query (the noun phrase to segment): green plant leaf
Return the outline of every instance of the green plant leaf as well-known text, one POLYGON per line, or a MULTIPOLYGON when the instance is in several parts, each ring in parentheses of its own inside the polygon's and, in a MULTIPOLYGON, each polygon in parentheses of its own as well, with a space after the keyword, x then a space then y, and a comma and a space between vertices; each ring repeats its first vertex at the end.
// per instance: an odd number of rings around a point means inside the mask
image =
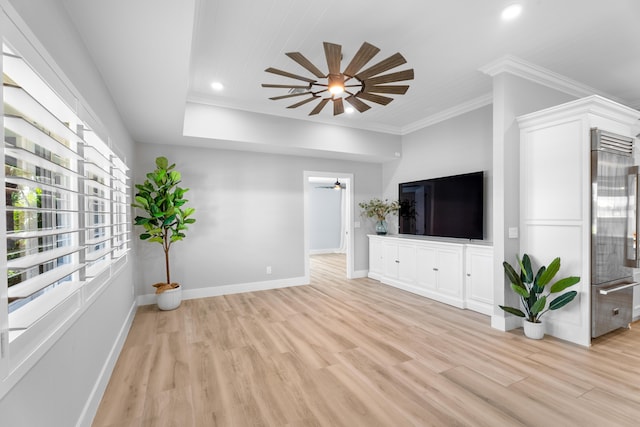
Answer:
POLYGON ((514 284, 519 287, 524 288, 526 288, 525 287, 522 282, 520 275, 516 273, 512 266, 507 262, 505 260, 503 263, 503 267, 506 274, 511 283, 514 284))
POLYGON ((526 317, 524 313, 520 310, 516 308, 505 306, 503 306, 499 305, 500 308, 506 312, 517 316, 520 317, 526 317))
POLYGON ((528 290, 524 287, 519 286, 515 284, 511 283, 511 286, 512 290, 522 297, 525 298, 529 298, 530 294, 528 290))
POLYGON ((542 296, 531 306, 530 311, 534 316, 541 312, 545 307, 547 301, 546 296, 542 296))
POLYGON ((179 172, 175 171, 171 171, 169 174, 169 179, 174 183, 175 183, 179 182, 181 178, 181 174, 179 172))
POLYGON ((167 158, 163 156, 160 156, 156 158, 155 162, 158 169, 166 169, 168 165, 168 160, 167 158))
POLYGON ((549 264, 544 272, 540 276, 538 280, 538 286, 545 287, 555 276, 560 268, 560 259, 561 258, 557 257, 549 264))
POLYGON ((143 233, 140 235, 140 239, 142 240, 146 240, 150 238, 151 236, 151 235, 147 233, 143 233))
POLYGON ((147 209, 149 205, 148 199, 142 196, 135 196, 135 200, 145 209, 147 209))
POLYGON ((185 208, 183 211, 183 218, 186 218, 195 212, 195 210, 196 209, 188 207, 190 208, 185 208))
POLYGON ((136 225, 142 225, 146 224, 150 222, 150 219, 145 217, 138 216, 134 218, 135 224, 136 225))
POLYGON ((570 302, 576 297, 577 293, 577 291, 570 291, 559 296, 552 301, 549 306, 549 310, 556 310, 564 306, 570 302))
POLYGON ((524 254, 521 263, 520 261, 522 279, 524 283, 532 283, 534 278, 530 258, 528 254, 524 254))
POLYGON ((163 226, 167 226, 169 225, 176 220, 176 215, 174 214, 172 215, 167 217, 163 222, 163 226))
POLYGON ((551 286, 550 291, 552 293, 557 293, 562 291, 567 288, 576 284, 580 281, 580 277, 574 276, 569 276, 571 277, 564 278, 559 280, 551 286))
POLYGON ((532 291, 533 293, 538 294, 542 293, 544 290, 544 286, 540 286, 539 284, 540 276, 546 271, 546 267, 545 266, 541 266, 537 273, 535 278, 533 282, 533 286, 532 291))

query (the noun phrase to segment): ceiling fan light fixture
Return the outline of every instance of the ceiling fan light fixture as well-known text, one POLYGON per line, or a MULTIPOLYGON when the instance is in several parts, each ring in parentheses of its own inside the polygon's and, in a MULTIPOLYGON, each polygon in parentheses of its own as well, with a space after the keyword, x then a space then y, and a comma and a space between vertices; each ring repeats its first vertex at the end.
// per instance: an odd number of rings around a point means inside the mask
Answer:
POLYGON ((370 60, 381 50, 365 41, 343 71, 341 67, 342 53, 342 46, 334 43, 323 42, 328 71, 328 74, 318 68, 300 52, 288 52, 286 55, 313 75, 313 78, 270 67, 264 70, 265 72, 300 81, 307 84, 275 84, 263 83, 261 87, 270 88, 287 89, 295 92, 280 96, 270 97, 271 100, 287 99, 294 96, 307 96, 307 98, 286 107, 295 108, 313 101, 318 102, 308 115, 313 116, 319 114, 327 104, 332 103, 334 116, 355 110, 361 113, 371 108, 365 101, 386 105, 394 99, 385 95, 390 94, 403 95, 409 90, 409 85, 386 85, 390 83, 414 79, 414 69, 382 74, 408 62, 401 54, 397 53, 365 69, 370 60), (345 101, 351 106, 345 108, 345 101), (345 85, 348 80, 349 84, 345 85))
POLYGON ((221 82, 215 81, 211 83, 211 88, 215 91, 220 91, 224 90, 224 86, 221 82))
POLYGON ((521 14, 522 10, 522 5, 517 3, 508 6, 504 9, 503 10, 501 14, 501 18, 506 21, 512 20, 519 16, 521 14))
POLYGON ((344 76, 341 74, 329 74, 328 79, 328 89, 331 94, 335 96, 344 93, 345 89, 344 84, 344 76))

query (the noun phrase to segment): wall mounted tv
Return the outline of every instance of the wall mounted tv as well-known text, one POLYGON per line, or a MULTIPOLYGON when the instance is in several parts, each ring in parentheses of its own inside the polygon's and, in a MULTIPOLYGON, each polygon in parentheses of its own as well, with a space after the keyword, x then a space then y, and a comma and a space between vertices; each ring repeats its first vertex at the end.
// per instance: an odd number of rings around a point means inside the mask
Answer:
POLYGON ((399 184, 399 199, 401 207, 399 213, 399 234, 407 234, 483 240, 484 186, 484 172, 477 172, 467 174, 429 179, 399 184))

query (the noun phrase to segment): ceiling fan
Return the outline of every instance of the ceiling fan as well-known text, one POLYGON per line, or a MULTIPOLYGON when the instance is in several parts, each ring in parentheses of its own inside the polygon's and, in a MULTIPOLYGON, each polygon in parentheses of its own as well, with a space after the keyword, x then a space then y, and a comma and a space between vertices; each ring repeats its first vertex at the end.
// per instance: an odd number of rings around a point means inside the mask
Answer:
POLYGON ((346 188, 346 186, 344 183, 340 183, 339 179, 336 179, 336 181, 333 185, 319 186, 315 187, 317 188, 330 189, 338 190, 341 190, 346 188))
POLYGON ((394 99, 380 94, 405 94, 410 87, 406 85, 389 85, 385 84, 414 79, 414 69, 409 69, 382 75, 380 74, 399 66, 407 62, 401 54, 397 53, 378 63, 364 70, 361 69, 381 50, 365 41, 345 69, 341 72, 342 45, 324 42, 324 51, 328 68, 328 73, 324 73, 299 52, 288 52, 286 55, 314 75, 315 79, 291 73, 270 67, 264 71, 301 81, 307 84, 261 84, 266 88, 273 88, 290 89, 290 94, 268 98, 272 100, 277 100, 303 96, 308 96, 304 100, 288 106, 287 108, 295 108, 315 100, 320 100, 308 115, 314 115, 319 114, 329 101, 333 101, 333 114, 338 115, 344 113, 344 106, 343 99, 361 113, 371 108, 364 100, 383 105, 388 104, 394 99), (343 94, 348 95, 343 98, 343 94))

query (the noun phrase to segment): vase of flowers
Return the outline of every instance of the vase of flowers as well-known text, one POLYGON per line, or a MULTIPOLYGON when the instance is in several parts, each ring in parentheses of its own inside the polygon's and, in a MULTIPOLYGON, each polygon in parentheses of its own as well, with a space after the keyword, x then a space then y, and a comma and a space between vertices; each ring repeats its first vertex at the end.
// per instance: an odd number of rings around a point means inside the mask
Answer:
POLYGON ((386 220, 387 216, 391 214, 395 215, 399 211, 400 205, 398 201, 388 201, 388 199, 382 200, 378 198, 374 198, 366 202, 360 202, 359 206, 362 210, 362 215, 363 215, 369 218, 375 218, 376 220, 375 230, 378 235, 383 235, 387 234, 387 224, 386 220))

